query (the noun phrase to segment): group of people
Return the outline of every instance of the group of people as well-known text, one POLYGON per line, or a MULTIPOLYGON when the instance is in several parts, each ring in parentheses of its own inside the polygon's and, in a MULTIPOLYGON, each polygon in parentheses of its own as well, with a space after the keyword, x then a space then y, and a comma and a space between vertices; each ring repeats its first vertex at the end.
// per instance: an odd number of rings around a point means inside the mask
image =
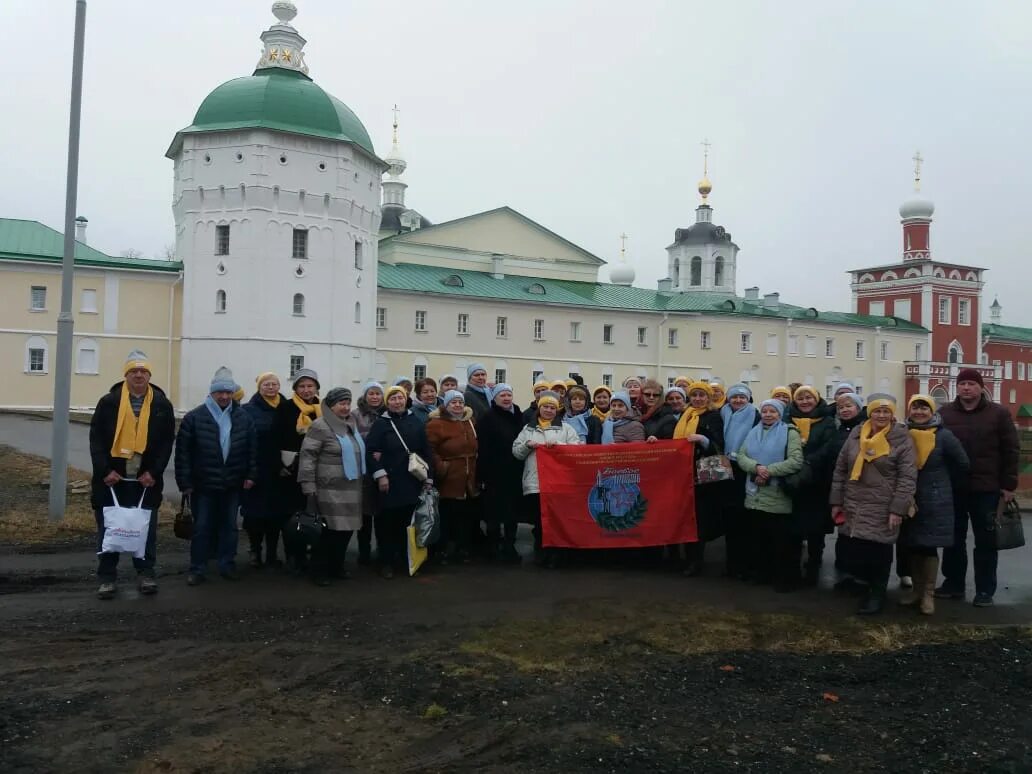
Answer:
POLYGON ((694 445, 696 462, 718 455, 728 475, 710 484, 695 478, 698 542, 643 551, 645 561, 673 564, 689 577, 702 572, 706 542, 726 538, 726 575, 788 592, 819 581, 827 535, 838 529, 835 553, 836 589, 862 591, 861 614, 883 610, 893 560, 904 591, 899 600, 931 615, 935 598, 965 597, 968 522, 974 530, 975 606, 991 606, 996 588, 996 553, 991 526, 997 505, 1015 495, 1019 441, 1008 411, 988 399, 979 372, 968 368, 959 373, 956 400, 941 408, 927 395, 914 395, 903 408, 887 393, 863 397, 849 384, 839 384, 829 403, 809 384, 779 386, 758 403, 748 385, 679 377, 669 389, 652 379, 628 377, 617 391, 605 385, 590 390, 579 378, 535 382, 531 406, 521 412, 509 384, 489 384, 483 364, 469 365, 464 390, 455 376, 366 383, 357 394, 342 386, 323 393, 317 372, 304 368, 293 375, 289 398, 275 373, 261 373, 248 401, 227 367, 217 369, 204 402, 184 415, 177 433, 172 406, 160 388, 150 384, 150 366, 144 353, 134 350, 125 363, 125 378, 100 399, 91 426, 93 505, 97 512, 100 598, 113 598, 118 555, 99 552, 111 487, 140 486, 152 517, 145 557, 134 560, 141 593, 153 594, 156 520, 164 471, 173 456, 177 486, 193 508, 189 585, 203 584, 212 557, 222 577, 236 580, 238 516, 250 542, 252 567, 279 567, 281 538, 287 569, 324 585, 349 575, 344 558, 357 531, 359 564, 376 562, 384 579, 406 567, 406 529, 424 491, 437 489, 443 537, 431 550, 437 563, 466 563, 478 555, 498 562, 521 562, 516 540, 520 523, 534 524, 534 562, 553 569, 571 558, 569 551, 549 550, 542 542, 537 451, 542 446, 683 440, 694 445), (317 514, 324 527, 314 547, 292 537, 292 514, 317 514), (937 588, 941 548, 943 582, 937 588))

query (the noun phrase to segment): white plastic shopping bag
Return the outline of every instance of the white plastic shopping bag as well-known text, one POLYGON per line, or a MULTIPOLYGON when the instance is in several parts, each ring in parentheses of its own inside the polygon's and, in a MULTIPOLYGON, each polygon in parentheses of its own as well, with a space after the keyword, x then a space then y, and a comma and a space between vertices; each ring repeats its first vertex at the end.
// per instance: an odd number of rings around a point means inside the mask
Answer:
POLYGON ((136 558, 144 558, 150 523, 151 511, 142 507, 146 489, 142 494, 137 507, 124 507, 119 504, 114 489, 110 488, 114 505, 103 508, 105 530, 100 553, 130 553, 136 558))

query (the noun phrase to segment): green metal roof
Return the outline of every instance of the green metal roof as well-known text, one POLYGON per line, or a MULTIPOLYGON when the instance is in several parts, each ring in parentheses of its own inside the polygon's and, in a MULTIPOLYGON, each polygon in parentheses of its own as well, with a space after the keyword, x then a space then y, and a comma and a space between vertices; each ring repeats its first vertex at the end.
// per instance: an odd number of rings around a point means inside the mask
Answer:
POLYGON ((252 128, 261 128, 354 143, 375 157, 373 145, 365 128, 354 112, 343 103, 322 89, 303 73, 279 68, 257 69, 252 76, 233 79, 217 87, 202 102, 191 125, 177 133, 166 155, 171 158, 180 150, 184 134, 252 128))
POLYGON ((1032 417, 1032 404, 1022 404, 1019 408, 1017 414, 1018 417, 1032 417))
POLYGON ((609 284, 558 280, 509 275, 497 280, 490 273, 463 271, 440 267, 414 264, 388 264, 381 261, 378 266, 378 287, 384 290, 575 306, 657 312, 679 312, 741 315, 787 319, 816 320, 828 323, 869 327, 879 326, 917 332, 926 331, 921 326, 898 318, 870 316, 836 312, 823 312, 782 303, 774 310, 731 294, 712 292, 680 293, 609 284))
POLYGON ((982 333, 983 339, 990 338, 1000 340, 1013 341, 1027 343, 1032 343, 1032 329, 1012 326, 1008 326, 990 323, 982 325, 982 333))
MULTIPOLYGON (((37 221, 0 218, 0 260, 31 261, 60 264, 63 259, 63 234, 37 221)), ((105 268, 116 268, 174 272, 182 271, 182 262, 145 259, 133 259, 111 256, 80 242, 75 243, 75 262, 77 266, 105 268)))

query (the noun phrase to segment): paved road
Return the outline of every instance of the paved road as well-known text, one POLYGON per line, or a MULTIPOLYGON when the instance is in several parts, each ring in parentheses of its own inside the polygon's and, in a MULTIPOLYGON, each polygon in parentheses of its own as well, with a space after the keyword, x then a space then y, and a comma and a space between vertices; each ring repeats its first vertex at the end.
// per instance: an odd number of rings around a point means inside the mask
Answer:
MULTIPOLYGON (((52 425, 49 419, 24 415, 10 414, 0 414, 0 444, 11 446, 25 452, 49 458, 51 450, 51 441, 52 425)), ((91 471, 92 466, 89 449, 89 425, 72 422, 70 426, 69 437, 69 465, 87 472, 91 471)), ((165 474, 164 492, 167 499, 178 504, 179 494, 170 465, 165 474)))

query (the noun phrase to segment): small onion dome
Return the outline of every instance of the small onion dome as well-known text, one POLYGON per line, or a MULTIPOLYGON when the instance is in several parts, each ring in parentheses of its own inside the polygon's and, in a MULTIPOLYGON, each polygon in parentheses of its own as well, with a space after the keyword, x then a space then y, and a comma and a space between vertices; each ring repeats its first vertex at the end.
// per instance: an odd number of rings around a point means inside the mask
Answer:
POLYGON ((703 198, 705 198, 712 192, 712 182, 705 176, 698 182, 698 191, 703 198))
POLYGON ((610 273, 609 277, 612 284, 623 285, 632 285, 635 278, 635 272, 633 268, 626 263, 619 263, 614 265, 610 269, 610 273))
POLYGON ((934 205, 931 201, 920 198, 914 198, 905 202, 900 206, 899 211, 901 218, 906 219, 917 218, 930 219, 934 212, 934 205))

